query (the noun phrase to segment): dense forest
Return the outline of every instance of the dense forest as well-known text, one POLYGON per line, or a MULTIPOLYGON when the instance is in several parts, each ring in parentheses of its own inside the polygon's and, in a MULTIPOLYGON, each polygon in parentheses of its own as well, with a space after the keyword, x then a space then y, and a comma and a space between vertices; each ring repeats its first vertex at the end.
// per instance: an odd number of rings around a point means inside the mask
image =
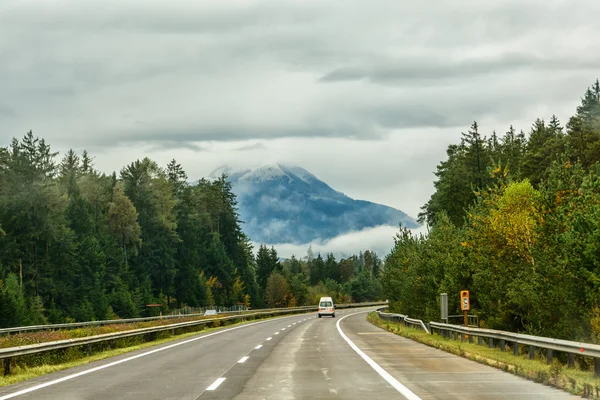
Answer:
POLYGON ((600 342, 600 85, 597 80, 586 92, 575 112, 564 128, 554 115, 548 121, 537 119, 528 132, 517 132, 511 125, 506 133, 483 135, 476 121, 458 143, 448 146, 447 158, 437 166, 434 194, 422 209, 420 220, 428 225, 428 234, 415 236, 402 226, 397 235, 394 248, 385 259, 385 270, 382 280, 385 292, 395 309, 415 317, 436 321, 440 318, 439 293, 448 293, 450 314, 459 314, 459 290, 471 290, 472 314, 479 315, 480 326, 555 337, 600 342))
POLYGON ((242 232, 235 196, 226 176, 210 181, 203 179, 191 184, 183 168, 174 160, 164 168, 148 158, 136 161, 109 175, 96 170, 88 152, 79 155, 71 150, 60 160, 48 143, 29 132, 20 140, 14 138, 8 147, 0 148, 0 327, 156 315, 159 310, 145 306, 151 303, 162 303, 162 312, 183 307, 244 305, 254 307, 316 304, 316 295, 334 293, 338 300, 355 301, 379 299, 382 290, 378 280, 382 262, 369 251, 339 262, 334 257, 308 254, 305 260, 292 259, 281 263, 275 249, 261 246, 256 257, 249 238, 242 232))

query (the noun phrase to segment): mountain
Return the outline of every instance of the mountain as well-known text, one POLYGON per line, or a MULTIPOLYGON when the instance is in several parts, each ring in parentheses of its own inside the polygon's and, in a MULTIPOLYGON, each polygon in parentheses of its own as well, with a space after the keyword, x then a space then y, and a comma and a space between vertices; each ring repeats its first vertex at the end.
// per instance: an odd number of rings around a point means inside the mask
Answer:
POLYGON ((236 169, 225 166, 218 168, 210 174, 210 179, 226 174, 238 199, 238 206, 244 232, 255 242, 270 244, 286 243, 303 244, 318 240, 326 240, 339 235, 361 230, 365 228, 387 225, 398 226, 399 222, 411 229, 419 227, 418 223, 402 211, 387 206, 366 201, 353 199, 335 190, 306 170, 297 166, 281 164, 267 164, 256 168, 236 169))

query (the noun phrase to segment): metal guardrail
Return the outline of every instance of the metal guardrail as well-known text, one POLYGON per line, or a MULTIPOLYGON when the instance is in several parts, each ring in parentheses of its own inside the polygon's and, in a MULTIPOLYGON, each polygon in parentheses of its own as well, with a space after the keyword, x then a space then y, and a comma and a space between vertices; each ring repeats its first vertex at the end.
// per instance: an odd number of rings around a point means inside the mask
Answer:
MULTIPOLYGON (((72 323, 52 324, 15 327, 0 329, 0 335, 7 335, 16 333, 51 330, 72 329, 93 326, 100 326, 118 324, 123 324, 139 322, 148 322, 157 320, 174 319, 201 317, 205 316, 205 313, 194 313, 192 314, 179 314, 137 318, 110 320, 103 320, 72 323)), ((268 308, 264 309, 259 309, 243 311, 217 311, 218 314, 246 314, 260 311, 261 312, 280 310, 283 308, 268 308)), ((293 307, 294 310, 309 310, 316 309, 316 305, 312 306, 307 306, 293 307)), ((370 303, 356 303, 359 304, 367 304, 364 306, 375 305, 381 305, 385 302, 372 302, 370 303)), ((336 308, 349 308, 350 304, 338 304, 336 308)))
MULTIPOLYGON (((4 359, 4 372, 6 376, 10 371, 10 362, 12 358, 38 353, 72 347, 90 345, 95 343, 142 335, 170 330, 174 333, 176 329, 213 323, 215 321, 225 321, 237 319, 245 320, 245 318, 275 315, 295 314, 305 312, 313 312, 317 310, 317 305, 301 307, 273 309, 266 311, 247 313, 225 317, 209 318, 166 325, 138 329, 79 338, 40 343, 9 348, 0 349, 0 360, 4 359)), ((386 303, 378 302, 372 303, 364 303, 342 304, 336 305, 337 309, 366 307, 380 305, 386 303)))
POLYGON ((496 348, 495 339, 498 343, 501 351, 505 351, 507 342, 511 345, 514 355, 519 355, 519 346, 529 346, 529 359, 535 359, 535 349, 541 349, 546 351, 546 355, 547 363, 552 363, 554 351, 568 354, 568 363, 569 367, 574 367, 574 355, 591 356, 594 360, 594 369, 596 377, 600 377, 600 345, 543 337, 489 329, 475 328, 454 325, 434 322, 430 322, 431 331, 437 330, 439 335, 450 338, 463 340, 467 339, 471 344, 476 336, 479 344, 483 344, 483 339, 487 339, 489 348, 496 348))
POLYGON ((430 332, 429 330, 423 322, 422 320, 414 319, 412 319, 407 317, 404 319, 407 324, 408 324, 420 326, 425 332, 429 334, 430 332))
MULTIPOLYGON (((0 329, 0 335, 8 335, 16 333, 51 330, 72 329, 93 326, 100 326, 118 324, 123 324, 141 322, 148 322, 158 320, 202 317, 206 315, 203 313, 195 313, 193 314, 181 314, 146 317, 125 319, 92 321, 72 323, 37 325, 26 326, 6 328, 0 329)), ((268 311, 279 310, 277 309, 256 309, 258 310, 244 311, 227 311, 221 312, 227 314, 237 314, 250 313, 258 311, 268 311)), ((294 307, 294 309, 309 309, 317 307, 315 306, 304 306, 300 307, 294 307)))
POLYGON ((404 323, 406 326, 410 325, 415 326, 422 329, 427 333, 431 333, 430 332, 426 325, 423 321, 416 319, 409 318, 408 316, 402 314, 388 313, 382 312, 386 307, 380 309, 378 309, 377 312, 380 318, 384 319, 384 320, 400 322, 404 323))
POLYGON ((402 322, 406 325, 414 325, 431 334, 437 333, 441 336, 462 341, 467 340, 472 344, 477 337, 477 343, 482 346, 485 339, 489 348, 495 348, 497 343, 501 351, 505 351, 507 343, 511 346, 515 356, 520 355, 520 346, 529 346, 529 359, 535 359, 535 349, 545 350, 547 363, 551 363, 555 352, 567 353, 568 357, 568 367, 574 367, 575 354, 594 358, 594 373, 596 377, 600 377, 600 345, 522 334, 504 331, 470 327, 436 322, 425 323, 421 320, 409 318, 406 315, 382 312, 386 307, 377 310, 378 315, 385 320, 402 322))

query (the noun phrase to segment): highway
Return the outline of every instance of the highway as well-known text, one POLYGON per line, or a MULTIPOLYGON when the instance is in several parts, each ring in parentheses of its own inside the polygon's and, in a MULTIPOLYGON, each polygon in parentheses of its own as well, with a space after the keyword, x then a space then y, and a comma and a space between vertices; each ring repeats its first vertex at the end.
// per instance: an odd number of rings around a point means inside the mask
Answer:
POLYGON ((270 319, 222 329, 152 347, 37 378, 0 389, 0 399, 97 400, 141 399, 182 400, 234 399, 260 400, 267 399, 444 399, 574 399, 578 397, 515 376, 417 343, 392 334, 370 324, 365 319, 367 310, 350 309, 336 311, 336 318, 317 318, 314 313, 270 319))

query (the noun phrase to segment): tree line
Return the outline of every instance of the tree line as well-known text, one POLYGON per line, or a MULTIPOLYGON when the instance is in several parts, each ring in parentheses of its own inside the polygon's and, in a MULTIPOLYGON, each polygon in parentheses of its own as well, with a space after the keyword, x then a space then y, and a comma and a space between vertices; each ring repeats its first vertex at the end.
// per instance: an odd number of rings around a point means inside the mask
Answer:
POLYGON ((276 262, 276 252, 273 248, 269 251, 266 246, 261 245, 258 251, 256 263, 258 280, 260 286, 265 288, 266 300, 270 306, 279 307, 314 304, 318 303, 320 297, 327 296, 332 297, 335 303, 343 303, 373 301, 382 299, 383 291, 379 278, 382 270, 382 262, 376 253, 367 250, 356 255, 337 261, 333 254, 327 254, 324 259, 319 252, 315 257, 310 246, 306 257, 300 260, 294 256, 280 263, 276 262))
MULTIPOLYGON (((237 210, 237 201, 227 177, 190 183, 182 166, 173 160, 164 168, 148 158, 131 162, 117 173, 105 174, 95 169, 92 157, 85 151, 80 155, 71 150, 58 162, 58 155, 45 140, 34 136, 30 130, 21 140, 15 138, 7 147, 0 147, 0 327, 156 315, 158 310, 145 305, 161 303, 163 312, 175 308, 242 304, 253 307, 272 305, 308 304, 315 299, 303 294, 320 285, 338 289, 328 279, 339 285, 362 285, 367 277, 355 263, 343 276, 337 273, 340 263, 328 257, 328 273, 321 269, 320 261, 300 262, 300 271, 279 262, 275 249, 261 248, 256 258, 249 238, 244 234, 237 210), (285 302, 276 293, 280 286, 284 287, 285 302)), ((370 269, 367 285, 374 279, 370 269)), ((357 299, 364 294, 356 289, 357 299)))
POLYGON ((476 121, 458 143, 448 146, 446 159, 437 166, 434 194, 422 208, 419 221, 428 225, 428 234, 416 236, 402 226, 396 236, 394 249, 385 257, 384 292, 396 309, 413 316, 437 321, 440 317, 439 293, 448 292, 450 313, 459 314, 459 290, 471 290, 472 312, 480 317, 480 326, 574 340, 600 341, 600 84, 597 80, 586 92, 575 112, 564 128, 554 114, 549 120, 537 119, 528 132, 517 132, 511 125, 505 134, 482 135, 476 121))

